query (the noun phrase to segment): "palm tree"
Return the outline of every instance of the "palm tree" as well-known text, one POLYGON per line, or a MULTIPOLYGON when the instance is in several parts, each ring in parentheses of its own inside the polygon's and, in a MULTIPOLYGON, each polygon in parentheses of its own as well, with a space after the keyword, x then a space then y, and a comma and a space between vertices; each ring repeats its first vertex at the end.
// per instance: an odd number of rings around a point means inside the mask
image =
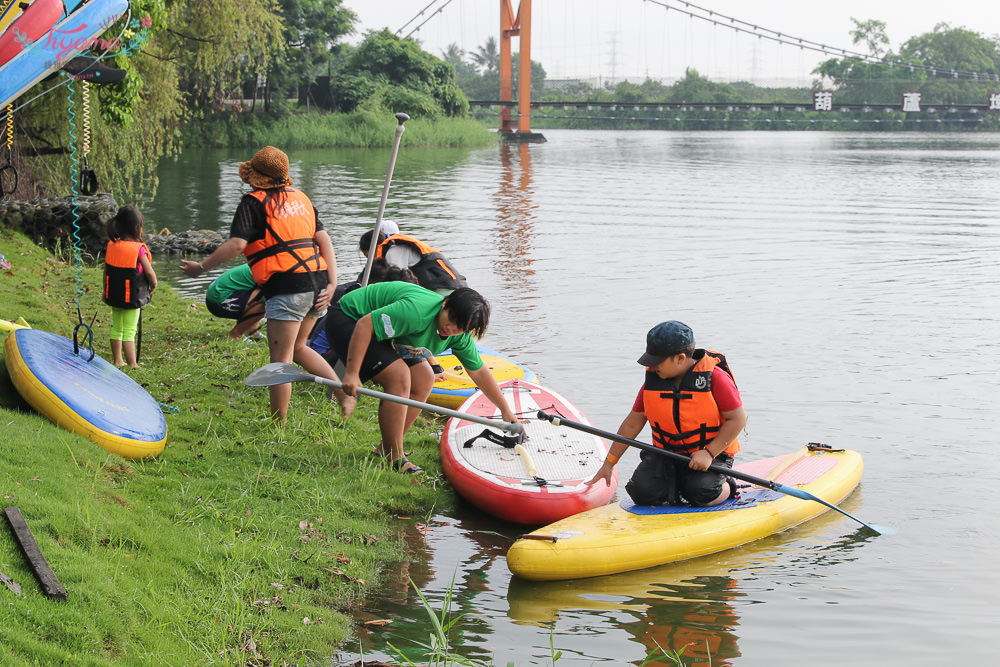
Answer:
POLYGON ((492 72, 499 69, 499 65, 500 57, 495 37, 490 36, 484 45, 477 48, 470 56, 477 67, 484 73, 492 72))
POLYGON ((465 53, 457 44, 453 42, 446 49, 443 53, 443 60, 458 69, 460 65, 464 64, 465 53))

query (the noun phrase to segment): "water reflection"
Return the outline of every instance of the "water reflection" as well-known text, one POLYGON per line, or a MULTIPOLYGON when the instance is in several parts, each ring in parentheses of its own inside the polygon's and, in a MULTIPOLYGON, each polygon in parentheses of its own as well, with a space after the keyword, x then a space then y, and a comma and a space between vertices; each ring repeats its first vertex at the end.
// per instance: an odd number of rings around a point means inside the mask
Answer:
POLYGON ((174 233, 195 229, 227 230, 240 195, 236 163, 229 155, 230 151, 214 150, 198 151, 198 159, 190 159, 187 155, 161 160, 158 166, 158 177, 160 188, 157 197, 143 208, 147 224, 146 234, 157 233, 164 229, 174 233))
POLYGON ((493 263, 497 275, 509 287, 525 292, 533 291, 534 281, 533 235, 536 216, 533 200, 531 152, 533 144, 521 143, 503 143, 500 147, 500 165, 499 186, 493 198, 496 208, 497 226, 496 231, 499 256, 493 263))
POLYGON ((718 574, 692 575, 702 565, 697 565, 686 573, 683 566, 661 574, 676 579, 660 583, 658 576, 647 571, 628 573, 583 581, 553 582, 530 582, 513 578, 508 589, 509 615, 516 623, 549 624, 553 627, 560 616, 583 610, 591 612, 588 616, 606 616, 609 626, 623 629, 642 646, 646 655, 679 652, 685 656, 686 664, 706 662, 717 665, 729 665, 727 658, 739 656, 738 639, 734 632, 739 620, 732 602, 743 595, 737 580, 728 575, 728 567, 715 567, 718 574))
MULTIPOLYGON (((489 662, 493 650, 491 636, 494 632, 490 611, 503 592, 496 589, 497 579, 496 572, 507 569, 503 557, 515 535, 493 530, 495 522, 483 518, 474 509, 462 507, 448 516, 437 516, 427 523, 412 523, 403 528, 409 554, 402 563, 390 565, 383 573, 385 583, 377 599, 351 612, 358 621, 358 643, 366 656, 385 659, 394 657, 393 646, 418 665, 423 661, 423 647, 436 631, 424 603, 440 619, 444 609, 449 609, 448 620, 455 621, 447 635, 454 651, 466 657, 489 662), (373 619, 392 621, 384 625, 365 625, 373 619)), ((347 653, 339 656, 339 664, 354 662, 359 656, 347 653)))

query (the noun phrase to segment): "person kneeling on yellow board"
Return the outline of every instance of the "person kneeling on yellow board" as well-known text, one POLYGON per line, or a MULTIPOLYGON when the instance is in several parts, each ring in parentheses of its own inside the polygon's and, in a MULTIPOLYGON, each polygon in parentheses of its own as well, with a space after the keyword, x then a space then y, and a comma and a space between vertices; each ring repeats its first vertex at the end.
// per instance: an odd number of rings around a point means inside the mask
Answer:
MULTIPOLYGON (((713 464, 730 468, 740 447, 737 437, 746 425, 747 417, 725 355, 709 350, 696 348, 692 329, 679 321, 666 321, 648 331, 646 351, 637 361, 646 368, 645 381, 630 412, 619 427, 617 434, 634 440, 648 422, 651 427, 653 443, 663 449, 690 456, 690 464, 646 450, 625 489, 634 502, 641 505, 674 505, 715 506, 736 495, 736 486, 733 479, 707 469, 713 464)), ((609 484, 613 467, 629 446, 616 442, 590 484, 603 480, 609 484)))

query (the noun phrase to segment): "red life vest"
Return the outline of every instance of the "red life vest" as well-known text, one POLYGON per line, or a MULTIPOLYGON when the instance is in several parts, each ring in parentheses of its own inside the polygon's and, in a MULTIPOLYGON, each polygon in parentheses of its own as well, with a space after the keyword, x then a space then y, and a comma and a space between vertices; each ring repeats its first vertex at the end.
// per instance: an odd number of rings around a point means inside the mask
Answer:
POLYGON ((146 248, 145 244, 137 241, 118 240, 109 242, 106 249, 104 278, 103 301, 110 306, 128 309, 140 308, 150 302, 151 296, 147 279, 138 270, 140 249, 146 248))
POLYGON ((254 190, 249 194, 260 201, 265 207, 265 234, 263 238, 248 243, 244 251, 256 284, 263 286, 277 273, 301 273, 326 272, 327 265, 315 241, 315 211, 311 202, 305 194, 293 188, 285 188, 279 205, 279 198, 274 191, 254 190))
MULTIPOLYGON (((713 369, 718 366, 732 377, 732 373, 723 353, 707 350, 696 350, 693 356, 696 362, 682 378, 678 386, 673 379, 662 379, 655 372, 647 370, 643 393, 644 413, 651 427, 653 443, 657 446, 679 453, 689 454, 704 448, 715 438, 724 422, 711 391, 713 369)), ((741 449, 738 440, 734 439, 724 452, 733 455, 741 449)))
POLYGON ((393 234, 376 247, 376 258, 382 258, 387 250, 396 245, 411 246, 421 255, 421 259, 415 264, 409 267, 416 277, 420 286, 430 290, 443 289, 456 289, 467 286, 464 276, 460 275, 455 268, 440 251, 417 239, 403 234, 393 234))

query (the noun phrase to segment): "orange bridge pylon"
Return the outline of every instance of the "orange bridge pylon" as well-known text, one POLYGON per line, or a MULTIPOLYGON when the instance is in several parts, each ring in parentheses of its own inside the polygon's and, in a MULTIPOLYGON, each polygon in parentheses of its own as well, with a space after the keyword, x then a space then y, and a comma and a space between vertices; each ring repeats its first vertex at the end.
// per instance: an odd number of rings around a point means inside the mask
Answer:
POLYGON ((540 134, 532 133, 530 129, 531 83, 530 37, 531 29, 531 0, 521 0, 516 15, 511 5, 511 0, 500 0, 500 102, 513 102, 512 91, 512 60, 511 37, 519 37, 518 81, 518 101, 516 122, 512 117, 510 105, 501 107, 500 132, 504 138, 513 141, 545 142, 544 137, 540 134))

